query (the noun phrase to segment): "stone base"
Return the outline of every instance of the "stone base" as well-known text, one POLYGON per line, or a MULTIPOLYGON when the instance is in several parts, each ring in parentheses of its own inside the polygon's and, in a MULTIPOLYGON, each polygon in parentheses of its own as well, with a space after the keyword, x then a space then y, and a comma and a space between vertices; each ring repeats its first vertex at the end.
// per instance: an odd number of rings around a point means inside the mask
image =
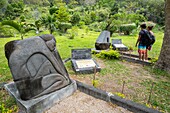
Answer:
POLYGON ((47 95, 42 96, 38 98, 25 101, 20 99, 19 93, 14 82, 9 83, 5 85, 5 88, 10 94, 12 96, 15 98, 20 109, 20 113, 42 113, 51 107, 56 103, 67 97, 71 95, 77 90, 77 86, 75 81, 72 80, 72 83, 69 85, 61 89, 51 93, 47 95))
POLYGON ((95 43, 95 46, 96 50, 106 50, 110 48, 111 43, 95 43))

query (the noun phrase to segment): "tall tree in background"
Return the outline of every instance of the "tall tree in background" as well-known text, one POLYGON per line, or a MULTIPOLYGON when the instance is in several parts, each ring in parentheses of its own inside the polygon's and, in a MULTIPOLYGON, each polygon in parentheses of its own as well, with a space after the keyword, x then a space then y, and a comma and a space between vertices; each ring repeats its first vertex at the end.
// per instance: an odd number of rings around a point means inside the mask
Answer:
POLYGON ((163 42, 160 54, 158 61, 156 65, 156 67, 167 71, 170 73, 170 0, 165 0, 165 29, 163 42))

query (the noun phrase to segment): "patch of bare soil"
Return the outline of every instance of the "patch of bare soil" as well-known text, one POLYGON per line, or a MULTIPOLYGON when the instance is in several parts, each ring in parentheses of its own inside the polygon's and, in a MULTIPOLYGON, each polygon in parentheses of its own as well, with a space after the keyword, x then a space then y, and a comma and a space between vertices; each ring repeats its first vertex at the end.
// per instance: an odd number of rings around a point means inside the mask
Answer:
POLYGON ((99 99, 97 99, 84 93, 77 91, 73 94, 73 95, 59 102, 54 106, 45 112, 46 113, 131 113, 131 112, 123 108, 112 104, 99 99))

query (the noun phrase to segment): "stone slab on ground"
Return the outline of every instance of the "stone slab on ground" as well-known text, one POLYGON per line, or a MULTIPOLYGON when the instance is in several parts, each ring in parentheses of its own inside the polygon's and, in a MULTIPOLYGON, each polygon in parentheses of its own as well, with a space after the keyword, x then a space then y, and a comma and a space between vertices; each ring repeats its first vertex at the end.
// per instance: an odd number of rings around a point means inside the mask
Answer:
POLYGON ((97 99, 82 92, 78 91, 77 90, 74 94, 57 103, 57 104, 45 112, 46 113, 133 113, 129 111, 124 108, 118 106, 102 100, 98 99, 97 99))
POLYGON ((38 98, 25 101, 20 99, 19 93, 14 82, 9 83, 5 85, 5 89, 9 92, 10 95, 14 97, 17 102, 18 105, 20 110, 20 113, 42 113, 53 106, 56 103, 71 95, 77 90, 77 86, 75 81, 73 80, 72 79, 72 83, 69 85, 61 89, 46 95, 39 97, 38 98))

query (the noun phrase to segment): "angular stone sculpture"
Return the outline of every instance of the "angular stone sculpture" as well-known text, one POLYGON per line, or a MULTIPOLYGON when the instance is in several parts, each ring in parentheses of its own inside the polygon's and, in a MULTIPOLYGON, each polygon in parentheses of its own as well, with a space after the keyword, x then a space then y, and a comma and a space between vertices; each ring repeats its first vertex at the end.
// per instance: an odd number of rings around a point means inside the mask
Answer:
POLYGON ((110 32, 105 30, 106 31, 101 32, 101 33, 96 41, 95 46, 96 50, 104 50, 109 49, 110 45, 111 45, 110 40, 110 32))
POLYGON ((43 35, 39 37, 39 36, 26 39, 8 42, 5 46, 5 53, 6 57, 8 60, 8 64, 10 68, 15 84, 19 92, 21 100, 27 100, 36 98, 55 91, 60 89, 70 84, 71 82, 67 71, 63 63, 57 50, 56 49, 56 41, 53 35, 43 35))

